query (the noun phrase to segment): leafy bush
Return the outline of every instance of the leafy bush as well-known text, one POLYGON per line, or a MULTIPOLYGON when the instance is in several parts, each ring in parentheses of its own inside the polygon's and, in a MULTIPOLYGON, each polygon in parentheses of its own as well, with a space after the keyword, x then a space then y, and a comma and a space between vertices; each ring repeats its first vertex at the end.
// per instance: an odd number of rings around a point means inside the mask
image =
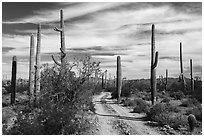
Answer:
POLYGON ((165 98, 160 102, 163 103, 170 103, 170 98, 167 97, 165 98))
POLYGON ((138 113, 147 113, 149 110, 150 105, 145 101, 141 99, 135 99, 137 100, 133 100, 135 101, 135 105, 133 111, 133 112, 138 113))
POLYGON ((90 110, 94 111, 92 100, 93 91, 94 87, 92 87, 89 81, 89 76, 96 73, 99 69, 99 64, 85 60, 79 66, 78 62, 75 64, 69 64, 64 68, 53 66, 45 65, 41 73, 41 91, 38 97, 36 104, 36 108, 33 106, 29 107, 30 111, 27 111, 28 107, 22 109, 22 111, 18 113, 17 121, 13 128, 7 134, 38 134, 42 135, 73 134, 80 134, 86 130, 89 126, 89 120, 87 120, 87 114, 90 110), (72 69, 75 65, 77 71, 79 70, 78 76, 72 69), (26 109, 26 111, 23 110, 26 109))
POLYGON ((200 105, 200 103, 194 98, 188 98, 184 100, 182 100, 182 104, 179 106, 187 107, 191 107, 200 105))
POLYGON ((150 111, 146 113, 149 120, 151 120, 157 122, 162 125, 163 125, 167 124, 175 128, 179 126, 180 124, 185 125, 186 123, 186 119, 182 115, 178 113, 179 111, 176 106, 171 105, 173 104, 163 103, 159 103, 150 108, 150 111), (179 120, 181 121, 178 121, 179 120))
POLYGON ((183 92, 179 90, 180 91, 174 92, 170 92, 170 97, 171 97, 177 100, 180 100, 185 97, 184 93, 183 92))

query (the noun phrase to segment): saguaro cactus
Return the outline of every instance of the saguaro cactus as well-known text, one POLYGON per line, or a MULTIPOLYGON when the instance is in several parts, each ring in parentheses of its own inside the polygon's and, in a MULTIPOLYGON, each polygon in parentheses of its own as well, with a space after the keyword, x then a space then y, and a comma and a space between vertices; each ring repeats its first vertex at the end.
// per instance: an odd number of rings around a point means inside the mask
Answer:
POLYGON ((30 38, 30 60, 29 64, 30 62, 29 67, 29 98, 31 104, 34 100, 34 76, 35 72, 34 67, 34 58, 35 60, 34 55, 34 35, 32 34, 30 38))
POLYGON ((156 69, 158 61, 158 52, 155 53, 155 38, 154 34, 155 28, 154 23, 152 26, 152 30, 151 45, 151 79, 150 77, 151 83, 150 81, 151 85, 151 97, 152 105, 154 105, 155 98, 156 94, 156 69))
POLYGON ((186 91, 186 83, 185 78, 183 72, 183 67, 182 54, 182 44, 180 41, 180 68, 181 70, 180 79, 182 82, 183 90, 186 91))
POLYGON ((16 79, 17 65, 17 60, 16 56, 13 56, 12 65, 12 70, 11 85, 11 105, 15 104, 15 100, 16 88, 16 79))
POLYGON ((102 89, 104 89, 104 73, 102 73, 102 89))
POLYGON ((191 58, 190 61, 190 68, 191 82, 191 91, 194 91, 194 84, 193 73, 192 60, 191 58))
POLYGON ((36 54, 36 58, 35 73, 35 82, 34 86, 35 84, 34 89, 34 93, 35 97, 37 93, 38 94, 40 91, 40 55, 41 41, 41 26, 39 23, 38 27, 37 38, 37 45, 36 54))
POLYGON ((121 91, 122 85, 122 71, 121 64, 121 60, 120 56, 117 56, 117 74, 116 79, 117 79, 116 83, 117 93, 118 97, 117 98, 119 102, 120 100, 121 91))
POLYGON ((64 25, 63 14, 63 10, 60 10, 60 28, 55 27, 54 30, 58 32, 60 32, 61 46, 60 50, 61 52, 61 63, 57 62, 57 59, 56 61, 54 57, 52 54, 52 58, 54 62, 58 65, 62 67, 64 67, 66 64, 65 55, 66 57, 65 48, 65 39, 64 28, 65 30, 64 25))
POLYGON ((165 93, 167 90, 168 78, 168 69, 166 69, 166 76, 165 80, 166 78, 165 83, 165 93))

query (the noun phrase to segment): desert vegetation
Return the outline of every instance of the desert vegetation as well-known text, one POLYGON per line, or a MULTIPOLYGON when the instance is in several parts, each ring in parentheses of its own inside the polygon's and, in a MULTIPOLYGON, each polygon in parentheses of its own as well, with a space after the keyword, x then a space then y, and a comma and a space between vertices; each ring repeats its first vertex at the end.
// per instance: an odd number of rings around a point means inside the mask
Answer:
MULTIPOLYGON (((193 75, 193 70, 192 59, 190 59, 190 79, 184 77, 182 54, 182 43, 180 43, 180 74, 179 78, 172 78, 168 76, 168 69, 165 69, 165 77, 156 75, 156 69, 159 62, 159 52, 155 50, 155 24, 152 25, 150 75, 150 79, 142 79, 128 80, 122 77, 121 56, 117 56, 116 61, 117 66, 115 79, 107 79, 107 70, 103 71, 100 66, 100 62, 95 62, 88 56, 83 59, 77 59, 73 61, 67 61, 67 54, 65 50, 65 38, 64 29, 63 10, 60 10, 60 28, 54 27, 55 31, 60 33, 60 63, 53 55, 52 58, 55 64, 41 64, 40 59, 41 35, 41 25, 39 24, 37 28, 37 46, 36 55, 34 52, 35 45, 34 41, 35 35, 30 35, 30 49, 29 72, 29 80, 17 78, 17 73, 18 57, 14 56, 12 60, 12 76, 11 80, 2 80, 2 93, 3 97, 2 102, 2 114, 3 134, 10 135, 42 135, 89 134, 89 130, 94 127, 93 122, 95 119, 95 105, 93 102, 93 96, 104 92, 109 92, 112 100, 116 99, 114 103, 125 108, 131 109, 131 113, 138 113, 145 116, 145 120, 150 121, 150 126, 155 126, 160 127, 160 131, 171 134, 177 133, 180 134, 192 134, 196 129, 196 135, 201 130, 202 120, 202 80, 194 80, 193 75)), ((101 104, 108 104, 107 100, 101 98, 101 104)), ((117 113, 113 110, 107 107, 108 110, 117 113)), ((117 121, 119 124, 121 121, 117 121)))

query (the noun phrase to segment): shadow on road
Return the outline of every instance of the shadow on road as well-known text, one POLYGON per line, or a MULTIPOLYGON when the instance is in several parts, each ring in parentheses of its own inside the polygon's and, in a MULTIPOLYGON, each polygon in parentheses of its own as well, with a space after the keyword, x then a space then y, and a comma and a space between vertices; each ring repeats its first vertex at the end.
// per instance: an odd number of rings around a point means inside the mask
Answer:
POLYGON ((146 117, 139 117, 135 118, 137 117, 132 117, 122 116, 114 114, 110 115, 106 114, 100 114, 95 112, 96 115, 103 116, 112 117, 124 120, 128 120, 137 121, 145 121, 146 119, 146 117))
POLYGON ((103 100, 101 101, 95 101, 96 104, 119 104, 116 102, 103 100))

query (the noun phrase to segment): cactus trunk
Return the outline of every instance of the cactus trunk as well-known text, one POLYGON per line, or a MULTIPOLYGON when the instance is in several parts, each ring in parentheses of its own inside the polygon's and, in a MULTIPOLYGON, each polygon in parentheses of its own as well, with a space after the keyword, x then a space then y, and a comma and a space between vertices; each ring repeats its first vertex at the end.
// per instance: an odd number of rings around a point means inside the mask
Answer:
POLYGON ((30 40, 30 57, 29 72, 29 96, 30 104, 32 104, 34 100, 34 76, 35 72, 34 67, 34 58, 35 60, 34 55, 34 35, 31 35, 30 40))
POLYGON ((118 96, 117 97, 118 101, 120 101, 121 92, 122 84, 122 73, 121 64, 121 60, 120 56, 117 56, 117 75, 116 79, 117 79, 116 83, 117 93, 118 96))
POLYGON ((17 65, 17 60, 16 56, 13 56, 12 65, 12 70, 11 85, 11 105, 14 105, 15 103, 16 88, 16 79, 17 65))
POLYGON ((182 44, 180 41, 180 64, 181 74, 180 75, 182 83, 184 93, 186 90, 186 83, 183 71, 183 67, 182 54, 182 44))
POLYGON ((165 88, 165 93, 167 90, 168 78, 168 69, 166 69, 166 75, 165 88))
POLYGON ((104 89, 104 73, 102 73, 102 89, 104 89))
POLYGON ((152 31, 151 44, 151 79, 150 77, 151 81, 151 97, 152 105, 154 105, 156 94, 156 68, 158 61, 158 52, 155 53, 155 39, 154 32, 155 28, 153 23, 152 27, 152 31))
POLYGON ((62 31, 60 32, 61 38, 61 49, 62 51, 61 56, 61 60, 62 66, 65 66, 66 64, 65 57, 64 52, 65 54, 65 42, 64 27, 64 23, 63 14, 63 10, 60 10, 60 26, 62 31))
POLYGON ((65 55, 66 57, 65 48, 65 39, 64 28, 65 30, 64 23, 63 14, 63 10, 60 10, 60 28, 59 30, 56 26, 54 29, 56 31, 60 32, 60 36, 61 46, 60 50, 61 52, 61 63, 57 62, 54 58, 54 56, 52 56, 52 58, 55 63, 63 68, 64 68, 66 64, 66 60, 65 55))
POLYGON ((192 63, 192 59, 190 59, 190 68, 191 82, 191 91, 195 92, 194 91, 194 85, 193 72, 192 63))
MULTIPOLYGON (((35 82, 34 91, 34 95, 37 96, 38 93, 39 95, 40 89, 40 55, 41 41, 41 26, 39 23, 38 27, 37 38, 37 42, 36 57, 36 64, 35 69, 36 67, 35 78, 35 82)), ((36 99, 36 97, 34 98, 36 99)))

